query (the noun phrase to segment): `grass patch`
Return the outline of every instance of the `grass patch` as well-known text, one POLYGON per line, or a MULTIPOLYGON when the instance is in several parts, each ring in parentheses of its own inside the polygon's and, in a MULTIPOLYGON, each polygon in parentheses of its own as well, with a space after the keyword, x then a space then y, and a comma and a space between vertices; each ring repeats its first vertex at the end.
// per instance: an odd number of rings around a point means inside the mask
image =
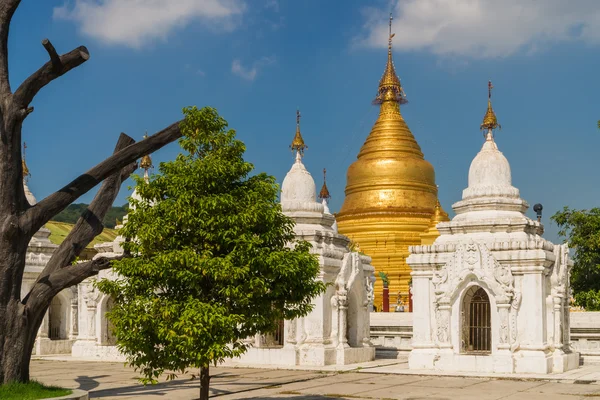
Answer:
MULTIPOLYGON (((65 222, 48 221, 44 226, 50 230, 51 234, 49 238, 52 243, 57 244, 61 244, 74 226, 74 224, 64 223, 65 222)), ((87 247, 92 247, 96 244, 104 242, 109 242, 114 241, 117 236, 117 231, 113 229, 105 228, 101 234, 94 238, 94 240, 87 247)))
POLYGON ((0 385, 0 399, 5 400, 36 400, 40 399, 65 396, 72 393, 72 389, 66 389, 54 386, 47 386, 35 381, 31 381, 28 383, 12 383, 4 385, 0 385))

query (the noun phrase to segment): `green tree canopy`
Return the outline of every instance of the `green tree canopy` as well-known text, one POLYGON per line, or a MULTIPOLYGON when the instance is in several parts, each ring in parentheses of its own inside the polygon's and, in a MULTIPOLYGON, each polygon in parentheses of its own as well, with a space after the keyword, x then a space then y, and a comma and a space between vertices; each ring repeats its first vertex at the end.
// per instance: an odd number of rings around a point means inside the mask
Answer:
POLYGON ((129 363, 141 371, 146 382, 153 382, 165 370, 182 372, 189 367, 199 367, 207 371, 209 364, 242 354, 247 349, 242 340, 257 333, 274 331, 278 321, 306 315, 312 308, 311 299, 324 290, 324 284, 316 279, 319 272, 318 259, 309 252, 311 244, 300 241, 289 247, 294 238, 293 221, 282 213, 278 198, 278 187, 274 177, 261 173, 251 176, 253 165, 243 160, 245 147, 214 109, 192 107, 184 110, 185 119, 181 126, 184 137, 179 141, 184 152, 173 161, 161 163, 157 174, 147 183, 137 176, 137 190, 142 200, 132 202, 128 220, 121 232, 126 239, 124 251, 132 255, 114 263, 114 271, 120 276, 116 281, 104 280, 98 283, 99 288, 114 297, 116 305, 109 315, 118 339, 118 347, 127 356, 129 363))
POLYGON ((556 213, 551 219, 559 225, 559 235, 565 238, 570 247, 574 249, 574 266, 572 270, 571 283, 576 303, 589 311, 600 310, 600 208, 594 208, 590 210, 576 210, 566 207, 561 211, 556 213))

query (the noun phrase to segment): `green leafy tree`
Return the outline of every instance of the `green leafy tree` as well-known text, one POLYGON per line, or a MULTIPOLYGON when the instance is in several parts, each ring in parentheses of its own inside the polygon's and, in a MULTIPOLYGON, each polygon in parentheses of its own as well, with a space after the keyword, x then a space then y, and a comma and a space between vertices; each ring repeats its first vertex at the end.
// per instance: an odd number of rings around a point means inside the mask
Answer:
POLYGON ((114 297, 115 307, 109 314, 120 349, 127 357, 129 363, 141 372, 145 383, 155 382, 164 371, 170 371, 169 379, 190 367, 200 368, 201 399, 208 399, 209 365, 245 353, 246 347, 242 340, 256 334, 275 331, 279 321, 304 316, 312 309, 311 299, 324 290, 324 284, 316 279, 319 272, 318 260, 310 251, 310 244, 301 240, 289 247, 294 238, 293 221, 282 213, 278 198, 278 187, 273 177, 262 173, 251 176, 253 165, 243 160, 245 145, 235 138, 235 131, 227 129, 227 123, 213 108, 193 108, 184 109, 185 119, 180 126, 184 135, 179 143, 184 151, 173 161, 161 163, 157 174, 147 183, 137 177, 137 190, 142 200, 132 202, 128 220, 121 232, 126 239, 124 247, 126 257, 114 263, 114 271, 121 276, 117 281, 104 280, 98 283, 99 288, 114 297))
POLYGON ((556 213, 551 219, 559 226, 559 234, 566 239, 570 247, 574 249, 574 264, 571 277, 571 284, 576 304, 583 307, 589 311, 600 311, 600 208, 594 208, 590 210, 576 210, 566 207, 561 211, 556 213))

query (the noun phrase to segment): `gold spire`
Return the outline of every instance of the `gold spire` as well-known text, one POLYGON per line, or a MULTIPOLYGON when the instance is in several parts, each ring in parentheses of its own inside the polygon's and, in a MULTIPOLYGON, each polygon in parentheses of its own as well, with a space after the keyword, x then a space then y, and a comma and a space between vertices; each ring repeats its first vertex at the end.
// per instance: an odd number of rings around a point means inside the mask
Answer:
POLYGON ((324 167, 323 172, 323 176, 324 178, 323 185, 319 194, 319 198, 325 200, 327 200, 331 198, 331 197, 326 184, 326 170, 324 167))
POLYGON ((377 95, 373 103, 376 104, 381 104, 387 101, 392 101, 401 104, 407 103, 408 101, 402 88, 400 80, 395 71, 392 54, 392 39, 395 35, 391 31, 393 17, 390 12, 389 26, 388 55, 386 68, 380 81, 377 95))
POLYGON ((292 151, 297 151, 300 156, 303 156, 304 151, 307 147, 304 141, 300 131, 300 119, 301 115, 299 110, 297 110, 296 115, 297 124, 296 131, 294 138, 290 147, 292 151))
POLYGON ((434 214, 432 218, 431 226, 435 228, 439 222, 443 222, 450 221, 449 215, 444 211, 439 200, 439 198, 436 203, 434 214))
POLYGON ((437 229, 437 225, 441 222, 445 222, 450 221, 448 214, 444 211, 438 199, 437 200, 433 216, 432 217, 428 228, 425 232, 421 234, 421 245, 432 245, 440 234, 437 229))
MULTIPOLYGON (((147 171, 151 168, 153 167, 152 162, 150 155, 144 155, 141 159, 140 163, 140 167, 147 171)), ((146 132, 143 138, 145 139, 148 137, 146 132)))
POLYGON ((27 147, 25 141, 23 144, 22 167, 22 169, 23 179, 27 179, 31 175, 27 166, 25 158, 26 149, 27 147))
MULTIPOLYGON (((393 35, 390 29, 386 70, 380 82, 376 102, 380 104, 379 115, 360 151, 355 162, 348 168, 344 202, 336 217, 339 233, 351 238, 355 242, 359 242, 364 252, 370 256, 376 272, 385 271, 390 275, 390 292, 402 292, 402 299, 406 302, 411 269, 406 263, 409 246, 421 245, 421 234, 428 230, 435 210, 437 195, 434 168, 424 157, 420 147, 400 112, 400 104, 406 102, 392 59, 391 42, 393 35)), ((378 284, 375 289, 376 302, 381 301, 382 287, 378 284)))
POLYGON ((484 117, 483 122, 480 127, 481 130, 492 130, 496 128, 501 128, 500 124, 498 123, 497 118, 493 110, 491 102, 491 91, 493 87, 492 82, 488 80, 488 105, 486 113, 484 117))

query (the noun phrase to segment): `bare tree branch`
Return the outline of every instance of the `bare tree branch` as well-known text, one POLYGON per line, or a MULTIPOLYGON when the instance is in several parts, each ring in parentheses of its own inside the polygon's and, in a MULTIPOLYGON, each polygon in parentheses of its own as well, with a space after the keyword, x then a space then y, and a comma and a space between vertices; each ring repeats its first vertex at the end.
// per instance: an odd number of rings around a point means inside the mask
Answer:
MULTIPOLYGON (((95 237, 101 233, 104 227, 102 222, 106 214, 112 205, 119 192, 123 180, 128 178, 129 176, 137 167, 136 163, 131 163, 120 171, 110 176, 104 180, 100 189, 88 207, 82 214, 73 228, 62 243, 54 252, 36 282, 42 279, 66 265, 70 265, 81 252, 95 237)), ((114 154, 135 142, 133 139, 125 134, 121 134, 115 148, 114 154)))
POLYGON ((47 38, 42 43, 50 55, 51 60, 46 63, 39 69, 27 78, 14 93, 14 101, 18 108, 26 108, 40 90, 50 82, 74 68, 80 65, 89 59, 89 52, 85 46, 81 46, 59 57, 53 46, 47 38))
POLYGON ((45 48, 47 51, 49 55, 54 69, 57 71, 62 67, 62 64, 60 58, 51 42, 47 38, 42 40, 42 44, 45 48))
POLYGON ((130 145, 114 154, 86 172, 58 191, 50 195, 22 214, 20 218, 20 225, 24 231, 31 235, 41 228, 44 224, 78 198, 87 192, 109 176, 135 161, 144 155, 148 154, 181 137, 180 122, 176 122, 163 130, 137 143, 130 145))
POLYGON ((100 257, 90 261, 73 264, 57 270, 37 282, 30 292, 28 296, 26 305, 29 309, 36 310, 42 307, 47 307, 54 296, 65 288, 75 285, 92 276, 97 275, 99 271, 111 268, 111 261, 122 259, 123 255, 114 257, 100 257))
POLYGON ((3 0, 0 4, 0 96, 3 98, 11 94, 11 90, 9 82, 8 59, 8 39, 10 23, 15 12, 20 3, 20 0, 3 0))

